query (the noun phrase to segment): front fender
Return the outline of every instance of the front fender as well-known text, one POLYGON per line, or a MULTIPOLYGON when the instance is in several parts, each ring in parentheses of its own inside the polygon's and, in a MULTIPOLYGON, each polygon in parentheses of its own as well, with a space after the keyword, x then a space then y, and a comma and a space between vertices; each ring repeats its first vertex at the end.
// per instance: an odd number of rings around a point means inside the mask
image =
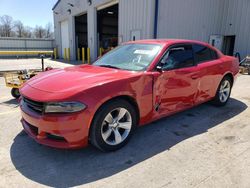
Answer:
POLYGON ((139 124, 143 124, 147 122, 150 118, 151 113, 153 108, 152 107, 152 97, 153 85, 152 76, 145 74, 147 75, 138 76, 122 80, 115 81, 96 86, 85 91, 80 94, 76 97, 77 100, 82 102, 87 105, 86 113, 88 113, 90 117, 88 127, 90 127, 93 118, 96 112, 104 103, 120 96, 127 96, 131 98, 136 102, 139 109, 140 120, 139 124))

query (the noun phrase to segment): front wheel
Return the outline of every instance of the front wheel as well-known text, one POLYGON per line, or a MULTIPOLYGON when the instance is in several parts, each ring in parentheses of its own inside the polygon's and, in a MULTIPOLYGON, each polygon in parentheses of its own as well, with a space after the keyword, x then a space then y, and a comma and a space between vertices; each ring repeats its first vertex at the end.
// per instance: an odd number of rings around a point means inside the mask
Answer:
POLYGON ((18 88, 12 88, 11 90, 11 94, 14 98, 18 99, 20 97, 20 93, 18 88))
POLYGON ((103 151, 113 151, 119 149, 127 143, 133 132, 137 121, 136 112, 134 108, 131 104, 124 100, 117 100, 110 102, 103 106, 97 113, 93 121, 90 134, 90 140, 93 145, 103 151))
POLYGON ((230 97, 232 86, 232 82, 230 78, 228 77, 224 77, 221 82, 217 90, 216 96, 215 97, 213 101, 213 103, 217 106, 222 106, 226 105, 226 104, 228 101, 230 97))

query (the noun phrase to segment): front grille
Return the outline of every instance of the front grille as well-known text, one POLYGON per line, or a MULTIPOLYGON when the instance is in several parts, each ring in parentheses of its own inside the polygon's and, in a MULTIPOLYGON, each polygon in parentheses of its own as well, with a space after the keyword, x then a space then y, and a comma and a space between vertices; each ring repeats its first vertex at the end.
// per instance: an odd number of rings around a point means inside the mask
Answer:
POLYGON ((43 113, 44 108, 44 104, 43 102, 39 102, 31 100, 27 98, 23 97, 23 101, 25 105, 26 106, 33 111, 34 111, 41 114, 42 113, 43 113))
POLYGON ((64 142, 67 142, 64 137, 61 137, 61 136, 48 133, 47 134, 47 138, 53 140, 64 142))

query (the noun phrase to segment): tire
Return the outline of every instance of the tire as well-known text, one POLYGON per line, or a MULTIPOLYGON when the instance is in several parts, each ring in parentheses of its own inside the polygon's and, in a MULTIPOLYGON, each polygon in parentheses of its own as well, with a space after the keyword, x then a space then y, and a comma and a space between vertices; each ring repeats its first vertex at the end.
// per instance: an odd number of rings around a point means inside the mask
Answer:
POLYGON ((225 77, 224 77, 220 83, 216 93, 216 95, 212 102, 215 106, 225 106, 227 103, 229 99, 231 94, 232 84, 233 84, 231 79, 229 79, 231 78, 227 76, 225 77))
POLYGON ((11 94, 14 98, 18 99, 20 97, 20 93, 18 88, 12 88, 11 90, 11 94))
POLYGON ((119 149, 124 146, 128 142, 134 131, 136 126, 137 120, 136 111, 134 107, 130 103, 125 100, 115 100, 110 102, 109 102, 101 107, 97 112, 94 118, 91 126, 90 135, 90 141, 92 145, 101 150, 106 152, 109 151, 114 151, 119 149))

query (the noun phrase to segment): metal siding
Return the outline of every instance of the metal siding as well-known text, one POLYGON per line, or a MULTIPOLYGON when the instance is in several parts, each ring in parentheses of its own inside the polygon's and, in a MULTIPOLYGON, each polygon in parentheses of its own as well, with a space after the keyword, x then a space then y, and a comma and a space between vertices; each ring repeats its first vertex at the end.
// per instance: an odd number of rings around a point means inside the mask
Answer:
POLYGON ((222 18, 221 8, 223 7, 223 1, 213 0, 190 0, 186 1, 180 0, 160 0, 159 5, 158 33, 158 38, 177 38, 194 39, 203 41, 208 42, 209 38, 209 35, 213 34, 217 34, 220 29, 220 25, 222 18))
POLYGON ((223 17, 223 23, 225 24, 222 24, 221 33, 224 35, 236 35, 235 48, 235 52, 240 52, 241 56, 244 57, 248 55, 250 55, 250 35, 249 37, 250 29, 250 1, 248 0, 236 0, 238 1, 232 0, 227 0, 225 3, 225 8, 223 11, 224 16, 223 17))
POLYGON ((250 29, 250 0, 190 0, 186 1, 180 0, 160 0, 159 8, 158 29, 158 38, 178 38, 193 39, 208 42, 209 36, 213 34, 225 35, 236 35, 235 52, 240 52, 242 57, 245 57, 246 55, 250 55, 250 35, 249 37, 250 29))
POLYGON ((153 38, 153 34, 154 14, 154 1, 152 0, 120 0, 119 3, 119 37, 122 38, 122 42, 129 41, 131 36, 131 32, 134 30, 140 30, 141 34, 141 39, 144 39, 153 38))
MULTIPOLYGON (((250 31, 250 0, 164 0, 159 0, 158 37, 159 38, 179 38, 194 39, 208 42, 209 36, 213 34, 228 35, 236 35, 235 51, 239 51, 244 56, 250 53, 250 39, 249 35, 250 31), (233 26, 228 26, 230 22, 233 26)), ((153 38, 154 22, 154 12, 155 0, 119 0, 119 41, 126 41, 130 40, 131 31, 136 30, 141 30, 141 39, 153 38)), ((88 20, 88 24, 89 30, 94 33, 89 35, 89 46, 95 53, 91 58, 95 58, 96 50, 95 51, 97 40, 95 35, 96 27, 96 22, 95 9, 113 1, 109 0, 94 0, 91 6, 87 6, 87 1, 77 0, 72 0, 74 7, 67 6, 67 1, 61 1, 56 7, 54 11, 60 14, 54 14, 56 46, 60 48, 61 44, 60 29, 60 21, 69 20, 69 27, 70 48, 74 49, 74 29, 73 16, 86 12, 90 13, 88 20), (71 16, 66 12, 69 7, 72 11, 71 16)), ((73 51, 72 55, 76 55, 73 51)))
POLYGON ((0 50, 49 50, 47 49, 52 50, 54 46, 53 45, 53 40, 43 39, 31 39, 13 38, 0 38, 0 50))
MULTIPOLYGON (((91 49, 91 55, 93 60, 96 56, 97 39, 96 34, 96 9, 106 4, 115 1, 109 0, 94 0, 91 6, 87 5, 87 1, 77 0, 71 1, 75 6, 71 8, 67 3, 67 1, 62 1, 55 7, 54 11, 59 14, 54 14, 55 30, 55 35, 56 45, 59 49, 60 53, 62 43, 61 39, 60 22, 67 20, 69 21, 69 32, 70 48, 74 50, 71 54, 71 58, 75 59, 74 30, 74 25, 73 20, 74 16, 84 13, 88 12, 88 26, 89 34, 88 38, 89 46, 91 49), (67 11, 70 7, 71 11, 71 15, 69 15, 67 11)), ((130 41, 131 30, 141 30, 141 38, 153 38, 154 11, 154 0, 119 0, 119 37, 122 38, 122 41, 130 41)))
POLYGON ((76 59, 75 38, 74 17, 81 14, 86 13, 88 13, 88 28, 89 34, 88 39, 89 43, 88 46, 90 47, 91 51, 91 59, 93 60, 96 58, 97 54, 97 38, 95 34, 94 34, 96 30, 96 17, 94 14, 99 6, 101 6, 107 3, 112 2, 112 0, 98 0, 92 1, 92 5, 90 7, 87 3, 87 1, 79 0, 72 0, 71 3, 75 6, 73 7, 72 7, 68 5, 68 1, 60 1, 58 5, 55 7, 54 12, 56 12, 59 14, 54 14, 55 32, 55 37, 56 45, 58 49, 60 58, 63 54, 62 49, 61 28, 60 23, 67 20, 68 21, 69 45, 69 46, 71 50, 71 59, 76 59), (70 14, 66 11, 71 8, 71 14, 70 14))

